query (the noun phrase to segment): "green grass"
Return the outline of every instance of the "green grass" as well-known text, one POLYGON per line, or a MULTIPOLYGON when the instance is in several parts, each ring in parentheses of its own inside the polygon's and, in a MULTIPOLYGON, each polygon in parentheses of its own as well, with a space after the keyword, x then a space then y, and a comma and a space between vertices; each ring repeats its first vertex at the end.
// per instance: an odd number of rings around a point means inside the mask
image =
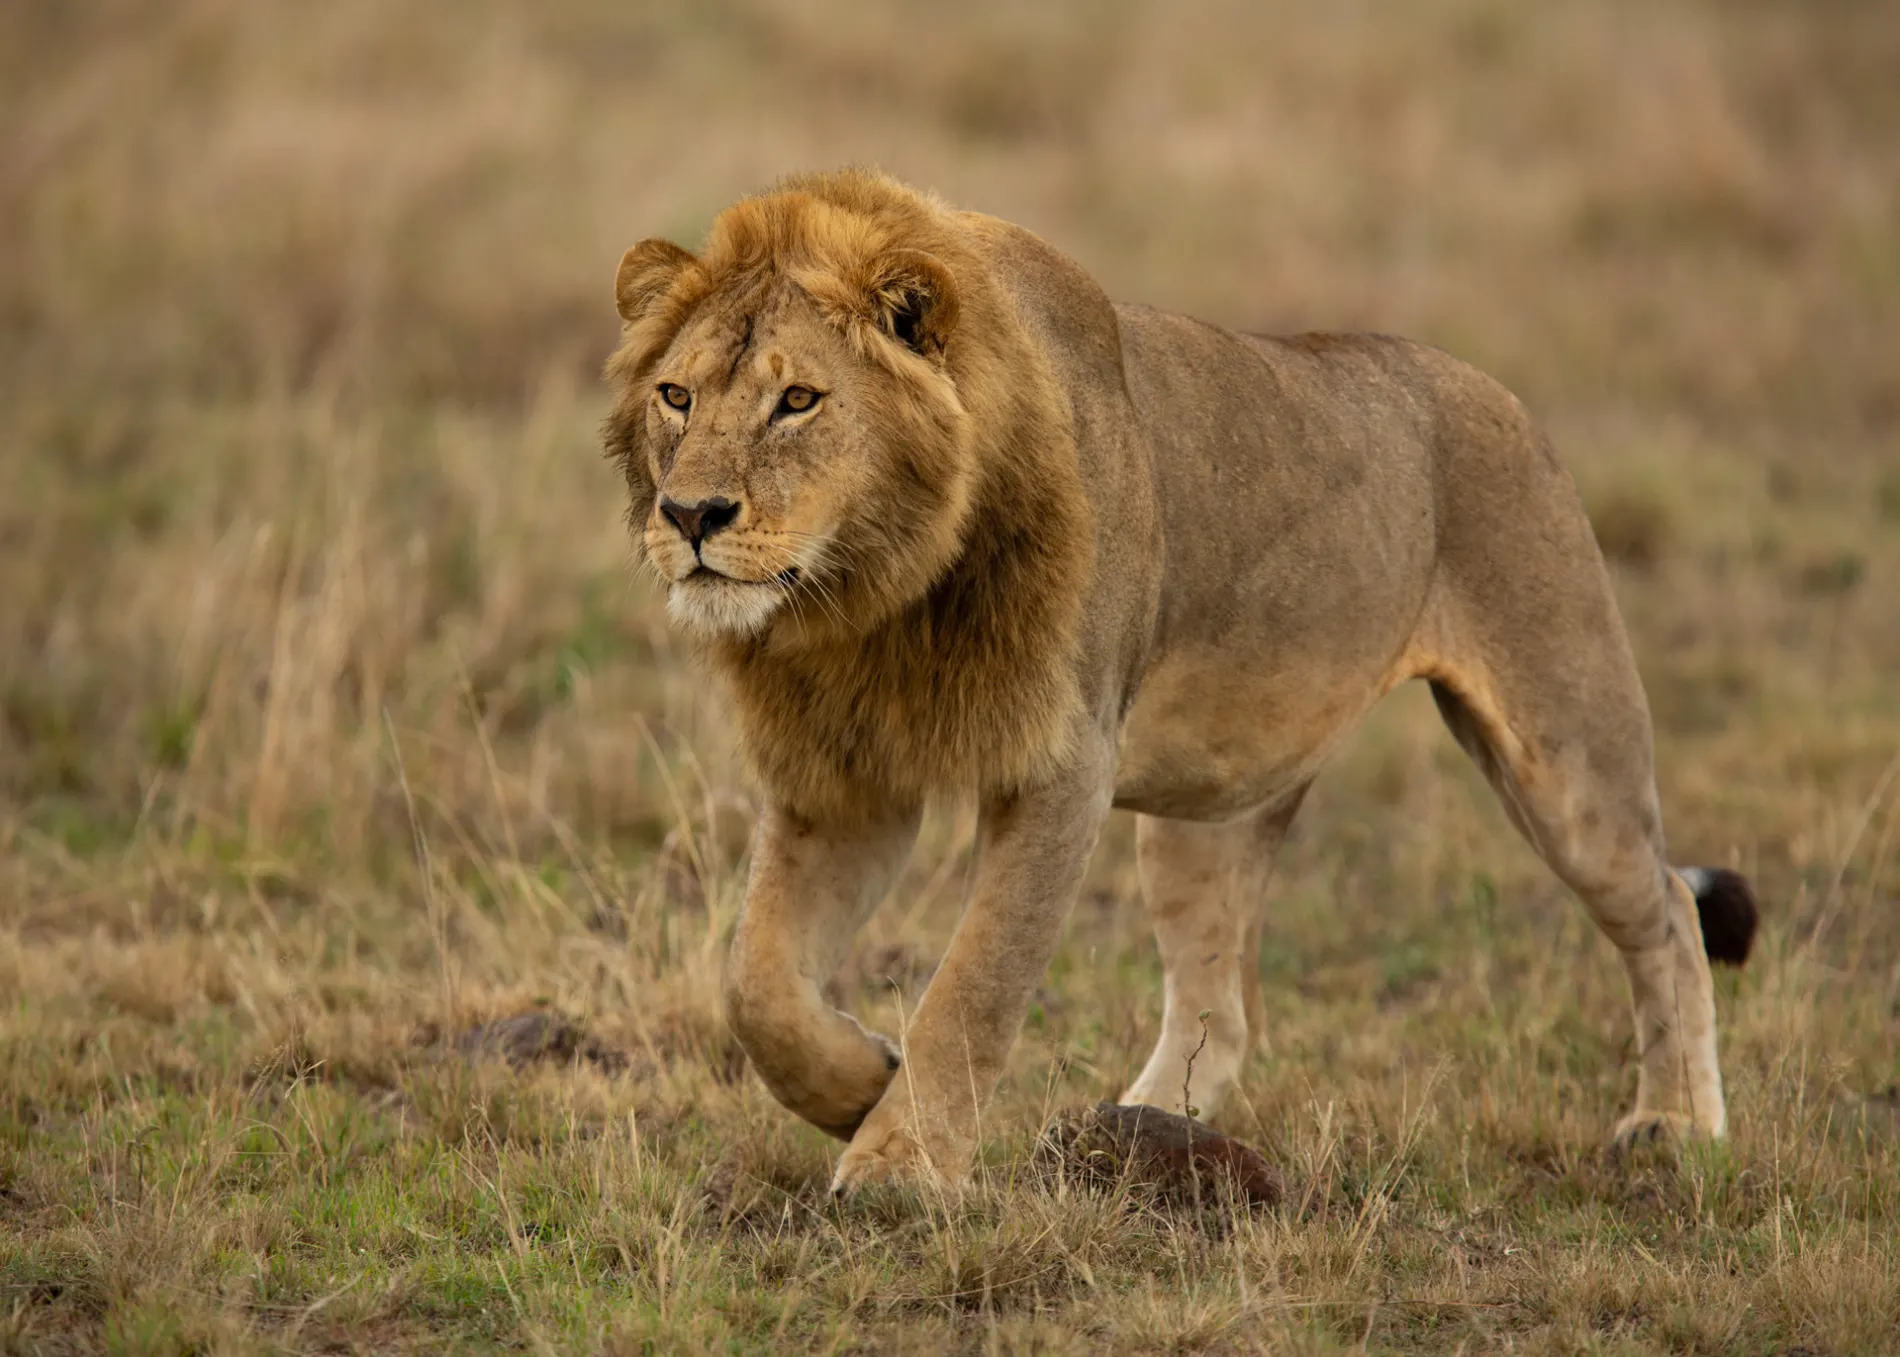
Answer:
MULTIPOLYGON (((1044 1182, 1028 1166, 1034 1133, 1052 1111, 1109 1093, 1140 1063, 1158 1006, 1159 974, 1131 894, 1125 833, 1108 842, 999 1095, 977 1188, 956 1200, 878 1193, 840 1205, 824 1194, 835 1146, 781 1112, 735 1061, 715 1010, 717 954, 739 887, 730 861, 710 861, 712 911, 684 914, 607 848, 540 870, 434 841, 429 892, 402 871, 370 901, 327 885, 305 897, 259 890, 257 864, 143 838, 85 861, 50 838, 16 841, 15 871, 48 887, 76 875, 119 883, 87 928, 70 916, 16 921, 0 963, 19 999, 0 1020, 0 1274, 14 1347, 157 1352, 432 1347, 661 1351, 890 1350, 1451 1351, 1880 1351, 1900 1320, 1900 1138, 1890 976, 1772 924, 1757 964, 1720 986, 1734 1133, 1728 1144, 1612 1159, 1601 1142, 1634 1084, 1620 970, 1572 905, 1513 847, 1462 771, 1430 822, 1362 839, 1322 827, 1290 847, 1267 956, 1269 1036, 1223 1126, 1264 1149, 1294 1184, 1281 1209, 1185 1211, 1044 1182), (624 1071, 468 1060, 450 1039, 463 1025, 548 1000, 629 1057, 624 1071), (588 881, 626 904, 612 931, 589 926, 588 881)), ((922 918, 880 920, 843 992, 858 1013, 889 1028, 897 1005, 878 978, 933 950, 955 917, 951 899, 929 903, 921 881, 967 853, 967 824, 941 820, 894 905, 924 897, 922 918)), ((1412 742, 1436 764, 1427 704, 1408 700, 1385 712, 1340 768, 1314 820, 1350 815, 1412 742)))
POLYGON ((1084 1350, 1106 1339, 1340 1352, 1374 1335, 1380 1348, 1491 1347, 1509 1333, 1565 1345, 1773 1353, 1800 1336, 1873 1351, 1892 1323, 1894 1156, 1854 1126, 1792 1123, 1803 1147, 1759 1166, 1721 1147, 1624 1166, 1526 1128, 1449 1127, 1430 1115, 1430 1089, 1404 1122, 1383 1130, 1348 1111, 1295 1111, 1273 1128, 1288 1165, 1308 1175, 1295 1202, 1278 1214, 1169 1215, 1117 1194, 1089 1199, 1014 1181, 1007 1156, 966 1201, 879 1197, 837 1206, 823 1198, 824 1147, 757 1114, 723 1128, 677 1107, 640 1117, 635 1091, 573 1087, 586 1076, 545 1074, 520 1083, 426 1063, 405 1070, 387 1097, 307 1079, 275 1087, 244 1075, 129 1078, 50 1132, 8 1119, 7 1203, 33 1202, 31 1239, 7 1250, 0 1278, 15 1303, 11 1339, 24 1346, 87 1332, 111 1350, 150 1352, 404 1342, 687 1350, 967 1345, 987 1334, 1084 1350), (1865 1174, 1850 1191, 1816 1193, 1816 1175, 1852 1165, 1865 1174))

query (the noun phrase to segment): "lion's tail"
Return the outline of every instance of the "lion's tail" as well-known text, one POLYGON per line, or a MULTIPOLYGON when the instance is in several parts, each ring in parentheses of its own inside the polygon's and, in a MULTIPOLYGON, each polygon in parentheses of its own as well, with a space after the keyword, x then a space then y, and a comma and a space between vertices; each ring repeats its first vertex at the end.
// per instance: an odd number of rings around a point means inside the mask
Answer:
POLYGON ((1748 957, 1757 927, 1759 915, 1754 893, 1747 879, 1737 872, 1722 868, 1687 867, 1677 870, 1692 892, 1697 906, 1706 953, 1711 961, 1740 967, 1748 957))

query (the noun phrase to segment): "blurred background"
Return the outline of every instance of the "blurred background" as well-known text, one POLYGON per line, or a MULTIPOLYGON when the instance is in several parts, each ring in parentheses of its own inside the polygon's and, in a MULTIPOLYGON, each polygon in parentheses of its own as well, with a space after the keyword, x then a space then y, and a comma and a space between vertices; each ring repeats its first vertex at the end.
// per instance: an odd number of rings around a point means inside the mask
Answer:
MULTIPOLYGON (((405 872, 415 824, 471 863, 607 862, 637 891, 669 835, 745 813, 746 787, 722 725, 628 568, 618 483, 597 452, 601 363, 617 336, 609 283, 622 248, 651 233, 694 244, 719 208, 793 170, 866 163, 1032 228, 1081 261, 1112 293, 1248 329, 1381 328, 1436 343, 1502 377, 1552 427, 1610 556, 1658 721, 1665 802, 1679 857, 1751 870, 1792 935, 1855 907, 1836 940, 1889 949, 1900 684, 1900 9, 1852 0, 1522 4, 1483 0, 1311 5, 1125 0, 1088 4, 463 3, 13 2, 0 11, 0 877, 18 934, 192 908, 205 881, 248 898, 368 902, 405 872)), ((1324 784, 1290 877, 1330 896, 1368 872, 1430 903, 1452 869, 1392 866, 1460 834, 1555 899, 1415 693, 1397 699, 1324 784)))

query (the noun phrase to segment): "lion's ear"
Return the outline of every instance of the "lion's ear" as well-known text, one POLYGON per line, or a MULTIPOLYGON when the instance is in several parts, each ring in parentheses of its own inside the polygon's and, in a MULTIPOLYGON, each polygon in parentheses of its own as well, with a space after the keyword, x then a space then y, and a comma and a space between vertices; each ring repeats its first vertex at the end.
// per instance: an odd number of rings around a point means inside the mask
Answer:
POLYGON ((663 239, 651 238, 642 241, 626 251, 617 270, 615 290, 618 311, 623 321, 632 322, 640 318, 651 304, 664 294, 685 267, 695 262, 694 256, 683 248, 663 239))
POLYGON ((955 282, 946 266, 934 256, 918 250, 902 249, 885 253, 874 263, 868 290, 880 328, 903 345, 922 356, 935 359, 941 355, 956 324, 959 312, 959 298, 955 282))

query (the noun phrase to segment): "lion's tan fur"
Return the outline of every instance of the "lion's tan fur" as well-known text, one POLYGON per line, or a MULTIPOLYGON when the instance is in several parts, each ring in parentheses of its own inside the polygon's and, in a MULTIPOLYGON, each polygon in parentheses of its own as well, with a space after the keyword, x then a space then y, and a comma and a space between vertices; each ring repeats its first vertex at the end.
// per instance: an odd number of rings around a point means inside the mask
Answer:
POLYGON ((1725 1121, 1696 897, 1664 863, 1646 708, 1600 558, 1570 482, 1522 406, 1493 381, 1439 352, 1380 336, 1245 337, 1143 307, 1114 307, 1080 268, 1019 227, 951 208, 877 175, 852 172, 796 179, 722 213, 699 255, 653 240, 629 250, 615 284, 625 335, 607 371, 618 395, 605 438, 626 473, 634 538, 732 695, 740 732, 769 799, 728 971, 728 1013, 768 1087, 799 1115, 850 1139, 838 1183, 926 1171, 955 1177, 1110 803, 1140 811, 1142 873, 1167 976, 1163 1036, 1127 1099, 1180 1104, 1183 1060, 1209 1017, 1194 1101, 1210 1110, 1233 1084, 1260 1019, 1252 954, 1271 856, 1318 767, 1366 709, 1395 683, 1422 676, 1518 824, 1623 953, 1633 985, 1643 1077, 1620 1135, 1659 1125, 1718 1133, 1725 1121), (925 797, 973 793, 981 805, 977 869, 963 923, 897 1051, 824 1003, 818 990, 905 857, 925 797), (718 505, 731 526, 688 539, 680 506, 718 505), (786 415, 772 402, 799 385, 822 393, 808 414, 786 415))

